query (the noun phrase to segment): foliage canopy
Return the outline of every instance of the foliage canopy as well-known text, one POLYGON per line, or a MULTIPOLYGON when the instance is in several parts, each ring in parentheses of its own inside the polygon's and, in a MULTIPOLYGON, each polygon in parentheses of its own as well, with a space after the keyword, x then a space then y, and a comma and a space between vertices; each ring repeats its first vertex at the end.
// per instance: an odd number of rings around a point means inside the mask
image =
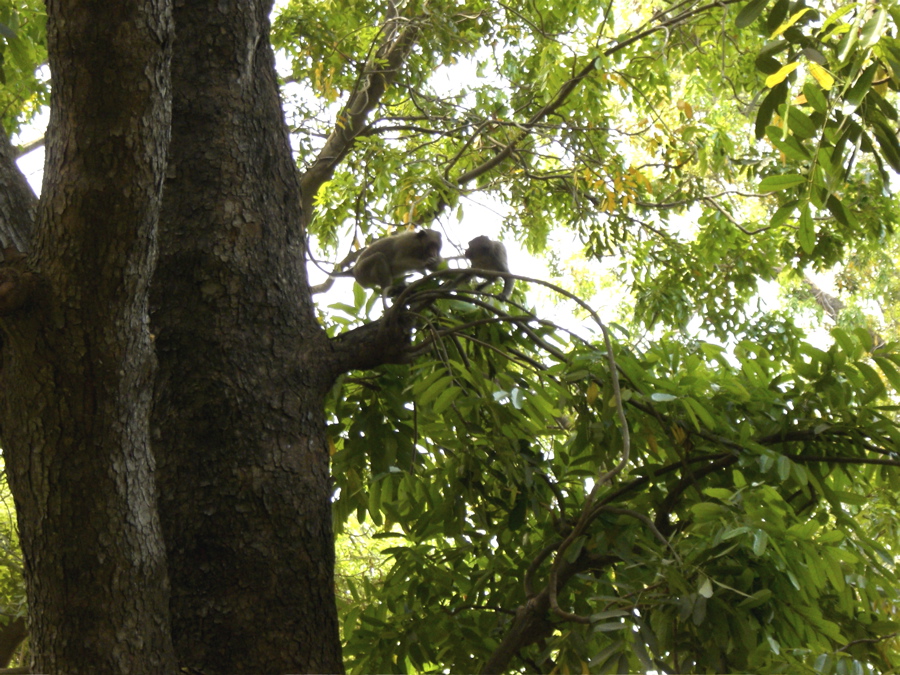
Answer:
MULTIPOLYGON (((348 375, 331 395, 335 521, 371 521, 392 565, 384 576, 351 588, 344 626, 348 666, 353 672, 511 667, 529 670, 712 672, 889 672, 896 662, 896 389, 900 382, 900 358, 885 327, 860 311, 843 316, 825 347, 810 344, 791 316, 756 303, 761 280, 796 286, 806 270, 826 269, 891 245, 898 203, 890 187, 900 166, 895 101, 900 78, 897 4, 842 4, 756 1, 659 5, 636 3, 408 3, 395 15, 370 3, 291 2, 276 20, 275 39, 290 57, 291 79, 308 85, 287 109, 297 130, 300 167, 314 165, 336 109, 346 116, 392 31, 416 30, 415 46, 361 126, 345 159, 319 192, 310 231, 328 251, 402 224, 440 224, 451 241, 471 202, 486 201, 504 215, 500 232, 538 253, 570 232, 593 258, 615 255, 631 307, 621 314, 613 354, 622 392, 615 392, 602 335, 587 313, 576 307, 587 327, 572 337, 541 311, 518 303, 502 309, 466 296, 436 302, 415 342, 421 355, 413 364, 348 375), (526 609, 542 602, 546 614, 529 624, 526 609), (519 660, 494 660, 511 648, 519 660)), ((324 318, 336 335, 378 304, 357 290, 354 304, 334 304, 324 318)), ((574 291, 594 284, 562 268, 559 283, 574 291)))

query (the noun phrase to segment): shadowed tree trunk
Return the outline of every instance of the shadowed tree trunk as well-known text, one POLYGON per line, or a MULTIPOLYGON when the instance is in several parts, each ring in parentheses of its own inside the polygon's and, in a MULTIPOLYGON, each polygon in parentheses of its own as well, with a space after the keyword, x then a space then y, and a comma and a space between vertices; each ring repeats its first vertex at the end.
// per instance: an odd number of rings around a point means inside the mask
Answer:
MULTIPOLYGON (((0 319, 3 330, 0 419, 4 454, 18 512, 29 596, 31 644, 38 672, 165 674, 186 666, 204 673, 342 672, 335 598, 331 494, 323 399, 338 372, 405 360, 411 321, 399 311, 329 342, 316 320, 305 274, 305 243, 300 181, 290 151, 268 39, 270 1, 237 2, 138 0, 113 4, 83 1, 47 3, 53 96, 43 194, 38 205, 14 163, 8 139, 0 143, 0 241, 7 249, 0 271, 0 319)), ((320 171, 307 189, 314 192, 328 174, 320 171)))
MULTIPOLYGON (((43 193, 28 259, 6 258, 21 269, 6 270, 0 303, 9 316, 3 319, 2 416, 3 450, 17 509, 28 589, 31 643, 37 672, 163 673, 175 670, 169 630, 166 564, 158 518, 148 428, 154 361, 147 321, 148 289, 156 250, 155 235, 169 129, 169 77, 171 14, 167 0, 125 0, 115 3, 93 0, 49 1, 48 45, 54 81, 43 193)), ((3 213, 13 232, 24 232, 29 212, 3 213)), ((4 171, 5 188, 15 181, 4 171)))
POLYGON ((219 3, 210 1, 177 3, 177 41, 173 66, 174 112, 171 152, 160 226, 160 258, 152 294, 152 321, 160 367, 153 427, 159 470, 161 514, 171 566, 173 634, 179 662, 206 672, 334 672, 342 670, 333 583, 334 561, 327 451, 322 398, 332 378, 324 358, 328 343, 314 316, 306 281, 298 176, 291 157, 268 39, 270 2, 219 3))

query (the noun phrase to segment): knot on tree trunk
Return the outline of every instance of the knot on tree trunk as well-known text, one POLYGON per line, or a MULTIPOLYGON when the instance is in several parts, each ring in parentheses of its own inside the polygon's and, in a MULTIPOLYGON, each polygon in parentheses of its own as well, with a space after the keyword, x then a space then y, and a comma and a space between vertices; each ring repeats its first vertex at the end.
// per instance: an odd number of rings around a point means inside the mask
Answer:
POLYGON ((3 251, 3 263, 0 267, 0 315, 8 315, 26 306, 33 295, 34 290, 37 284, 37 276, 26 268, 25 255, 14 248, 8 248, 3 251))

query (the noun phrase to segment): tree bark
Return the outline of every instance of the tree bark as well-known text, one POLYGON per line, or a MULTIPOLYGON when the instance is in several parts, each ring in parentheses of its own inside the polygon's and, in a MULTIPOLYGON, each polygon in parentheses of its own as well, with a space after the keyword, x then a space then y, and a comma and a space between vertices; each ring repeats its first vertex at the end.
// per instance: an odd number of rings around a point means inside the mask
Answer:
POLYGON ((0 630, 0 668, 7 668, 15 653, 15 652, 28 635, 25 618, 19 617, 13 618, 4 626, 0 630))
POLYGON ((160 367, 152 423, 159 469, 160 510, 169 557, 173 635, 180 664, 208 673, 341 672, 342 668, 333 582, 334 551, 323 397, 333 378, 324 359, 331 348, 315 318, 305 272, 300 192, 275 79, 273 52, 268 41, 270 1, 228 3, 192 1, 176 3, 177 36, 173 66, 173 134, 160 228, 160 257, 151 297, 151 317, 160 367))
MULTIPOLYGON (((26 302, 13 306, 2 321, 4 343, 0 389, 4 394, 0 416, 4 455, 17 509, 28 591, 31 642, 36 672, 157 674, 176 671, 169 631, 166 565, 157 509, 148 422, 154 362, 147 320, 148 287, 155 254, 155 237, 169 127, 169 82, 171 11, 167 0, 49 0, 47 4, 49 55, 53 86, 44 186, 28 268, 37 280, 26 302)), ((8 213, 7 217, 26 219, 28 214, 8 213)))

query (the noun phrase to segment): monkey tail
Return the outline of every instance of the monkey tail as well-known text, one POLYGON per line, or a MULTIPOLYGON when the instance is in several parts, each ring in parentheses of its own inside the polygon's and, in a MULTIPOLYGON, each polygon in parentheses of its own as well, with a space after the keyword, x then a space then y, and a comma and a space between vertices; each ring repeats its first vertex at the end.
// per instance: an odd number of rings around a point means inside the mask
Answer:
POLYGON ((339 272, 332 272, 329 276, 326 281, 315 286, 310 286, 310 292, 314 295, 328 291, 332 286, 336 277, 346 277, 353 276, 352 267, 351 270, 339 272))
POLYGON ((515 279, 507 276, 504 280, 504 285, 499 297, 505 301, 509 300, 514 288, 515 284, 515 279))
POLYGON ((326 281, 322 283, 315 286, 310 286, 310 293, 314 295, 321 293, 326 292, 330 289, 334 282, 334 276, 329 276, 326 281))
POLYGON ((350 252, 341 262, 336 264, 332 272, 326 281, 321 284, 310 287, 310 291, 313 295, 326 292, 331 288, 336 276, 352 276, 352 270, 344 270, 349 264, 354 263, 364 249, 362 248, 350 252))

